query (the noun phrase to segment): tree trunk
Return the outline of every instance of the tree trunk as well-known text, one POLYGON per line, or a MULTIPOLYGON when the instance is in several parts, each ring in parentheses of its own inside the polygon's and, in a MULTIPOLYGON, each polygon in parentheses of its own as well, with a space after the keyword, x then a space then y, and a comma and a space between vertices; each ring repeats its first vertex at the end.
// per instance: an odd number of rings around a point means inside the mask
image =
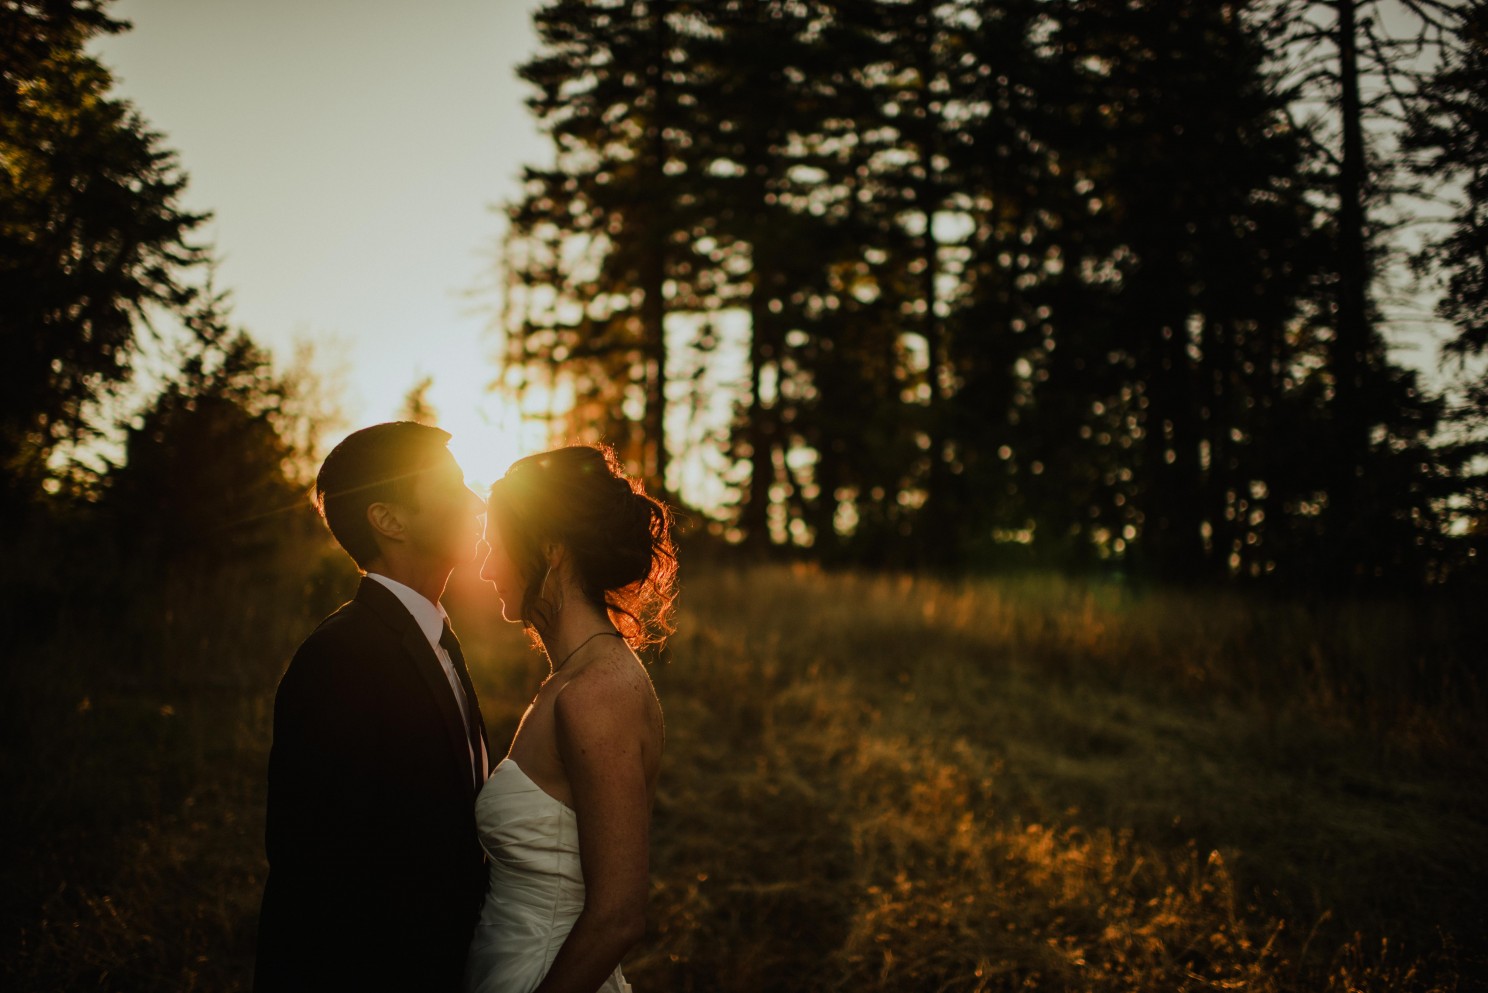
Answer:
POLYGON ((769 547, 768 513, 771 483, 774 478, 773 445, 770 415, 761 394, 764 368, 773 358, 771 315, 768 310, 768 281, 760 275, 756 257, 749 302, 751 320, 750 339, 750 393, 746 435, 749 441, 751 471, 748 493, 742 510, 741 521, 747 547, 758 551, 769 547))
POLYGON ((646 374, 645 433, 644 450, 649 452, 648 464, 642 469, 649 491, 656 494, 666 494, 667 448, 665 435, 666 375, 665 307, 663 295, 669 210, 666 200, 665 151, 665 71, 668 49, 666 14, 667 0, 648 0, 652 34, 655 46, 648 68, 652 114, 647 135, 648 167, 652 195, 647 198, 651 213, 646 222, 649 237, 643 256, 641 279, 644 294, 641 312, 646 374))
POLYGON ((1334 416, 1336 447, 1331 493, 1334 544, 1347 541, 1358 520, 1357 485, 1367 456, 1369 428, 1363 407, 1363 391, 1370 336, 1368 301, 1370 277, 1365 228, 1366 169, 1357 58, 1357 26, 1355 18, 1357 0, 1337 0, 1338 22, 1339 75, 1341 88, 1342 154, 1338 180, 1338 277, 1333 367, 1335 379, 1334 416))
POLYGON ((935 164, 939 149, 936 121, 930 105, 932 100, 931 82, 935 75, 934 48, 936 38, 934 5, 920 0, 918 18, 921 35, 917 40, 918 70, 920 77, 920 100, 914 116, 918 133, 915 137, 923 173, 914 193, 925 224, 919 248, 923 265, 920 290, 925 308, 920 330, 926 346, 928 366, 926 374, 930 393, 928 426, 929 444, 928 496, 918 520, 923 538, 919 552, 928 565, 951 565, 957 556, 956 527, 958 509, 951 498, 949 465, 946 458, 948 400, 944 372, 949 367, 944 325, 937 311, 939 264, 938 245, 932 228, 942 195, 935 164))
POLYGON ((1182 581, 1198 578, 1203 572, 1203 552, 1201 532, 1202 506, 1198 460, 1199 425, 1194 400, 1193 372, 1187 350, 1187 308, 1175 303, 1183 291, 1181 286, 1160 283, 1149 287, 1145 295, 1148 306, 1135 307, 1133 313, 1168 314, 1158 327, 1166 327, 1168 334, 1158 333, 1144 363, 1148 404, 1144 438, 1147 485, 1143 508, 1142 543, 1153 573, 1164 579, 1182 581), (1171 439, 1165 426, 1171 424, 1171 439))

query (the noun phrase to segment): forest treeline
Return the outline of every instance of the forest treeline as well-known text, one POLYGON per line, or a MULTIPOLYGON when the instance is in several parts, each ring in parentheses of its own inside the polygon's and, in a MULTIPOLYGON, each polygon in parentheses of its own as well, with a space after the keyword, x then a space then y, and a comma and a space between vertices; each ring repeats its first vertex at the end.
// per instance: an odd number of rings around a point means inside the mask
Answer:
MULTIPOLYGON (((706 455, 728 498, 695 511, 719 534, 748 546, 871 566, 1112 568, 1157 579, 1413 585, 1481 578, 1488 507, 1483 471, 1488 389, 1479 369, 1487 335, 1484 0, 715 0, 555 0, 536 12, 540 48, 520 70, 555 153, 551 167, 528 169, 506 216, 501 324, 507 355, 492 375, 516 393, 542 383, 576 399, 555 432, 607 438, 658 487, 706 455), (1405 260, 1440 298, 1452 365, 1431 389, 1392 356, 1384 306, 1405 260), (1399 231, 1419 207, 1440 218, 1412 261, 1399 231), (727 424, 697 426, 720 395, 730 404, 727 424)), ((158 577, 200 561, 276 555, 283 536, 316 533, 304 496, 325 406, 302 368, 285 370, 231 320, 177 160, 86 49, 93 37, 124 29, 102 0, 0 0, 0 334, 0 511, 18 586, 54 591, 77 577, 65 549, 85 549, 98 574, 158 577), (176 371, 131 410, 118 407, 146 345, 173 342, 176 371), (123 441, 103 464, 75 457, 101 436, 123 441)), ((28 593, 7 607, 26 617, 28 593)))
POLYGON ((552 166, 527 169, 505 242, 506 383, 574 390, 567 430, 617 440, 654 481, 669 479, 668 462, 715 444, 732 501, 714 528, 755 547, 794 545, 826 561, 943 567, 1014 565, 1100 566, 1167 580, 1246 578, 1347 585, 1435 582, 1472 573, 1484 550, 1483 381, 1472 376, 1485 341, 1485 4, 1471 0, 717 0, 563 0, 537 12, 541 50, 520 69, 555 153, 552 166), (1407 247, 1400 230, 1418 214, 1441 218, 1413 261, 1425 292, 1442 287, 1440 314, 1454 328, 1444 386, 1428 386, 1394 357, 1384 308, 1407 247), (679 413, 705 410, 726 362, 735 362, 733 418, 713 439, 679 413))

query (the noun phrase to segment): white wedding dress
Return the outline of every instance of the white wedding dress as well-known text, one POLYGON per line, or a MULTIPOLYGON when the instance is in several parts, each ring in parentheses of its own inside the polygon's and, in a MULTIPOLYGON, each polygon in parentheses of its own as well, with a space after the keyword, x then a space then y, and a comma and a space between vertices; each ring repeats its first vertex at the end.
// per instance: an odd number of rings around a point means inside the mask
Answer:
MULTIPOLYGON (((468 993, 530 993, 542 981, 584 905, 584 886, 580 862, 576 815, 572 809, 543 791, 509 757, 498 763, 476 798, 476 822, 480 842, 489 857, 488 888, 467 959, 465 987, 468 993)), ((596 993, 631 993, 618 966, 596 993)))

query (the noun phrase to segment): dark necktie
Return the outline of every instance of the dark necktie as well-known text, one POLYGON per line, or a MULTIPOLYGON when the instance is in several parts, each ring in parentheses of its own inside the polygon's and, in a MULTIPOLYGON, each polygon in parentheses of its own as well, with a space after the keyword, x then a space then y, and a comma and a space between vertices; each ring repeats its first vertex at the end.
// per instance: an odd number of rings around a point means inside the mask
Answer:
POLYGON ((472 758, 472 772, 477 790, 483 784, 485 776, 485 764, 481 736, 482 720, 477 699, 459 642, 446 619, 443 624, 439 642, 449 655, 465 696, 467 717, 466 723, 467 737, 470 743, 472 758))

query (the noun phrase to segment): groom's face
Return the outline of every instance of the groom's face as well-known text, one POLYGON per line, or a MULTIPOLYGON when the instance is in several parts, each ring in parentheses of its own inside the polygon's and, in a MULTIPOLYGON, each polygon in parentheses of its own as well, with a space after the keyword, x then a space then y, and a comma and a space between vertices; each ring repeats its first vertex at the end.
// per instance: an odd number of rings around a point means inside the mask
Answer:
POLYGON ((446 451, 434 464, 414 478, 414 507, 405 519, 410 544, 421 556, 453 566, 468 562, 473 558, 480 531, 480 518, 484 511, 483 501, 464 484, 463 474, 453 456, 446 451))

